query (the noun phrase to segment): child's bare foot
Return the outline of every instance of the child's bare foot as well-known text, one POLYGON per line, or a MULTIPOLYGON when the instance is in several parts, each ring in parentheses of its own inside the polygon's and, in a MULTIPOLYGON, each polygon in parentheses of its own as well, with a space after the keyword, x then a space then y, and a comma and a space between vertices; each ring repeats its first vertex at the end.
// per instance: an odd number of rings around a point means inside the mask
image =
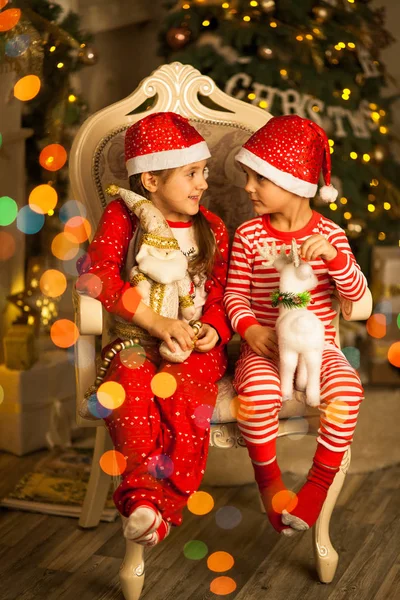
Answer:
POLYGON ((133 541, 137 541, 137 539, 154 532, 161 525, 162 517, 158 510, 149 502, 143 502, 135 506, 128 518, 125 522, 123 528, 124 537, 133 541))

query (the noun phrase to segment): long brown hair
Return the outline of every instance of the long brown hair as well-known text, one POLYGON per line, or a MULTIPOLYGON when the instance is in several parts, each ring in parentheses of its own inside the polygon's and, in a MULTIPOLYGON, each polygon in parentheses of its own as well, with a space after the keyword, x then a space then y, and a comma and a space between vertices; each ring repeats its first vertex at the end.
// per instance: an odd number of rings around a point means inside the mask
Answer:
MULTIPOLYGON (((209 276, 213 269, 215 258, 220 256, 220 252, 216 245, 214 236, 211 228, 207 220, 200 210, 193 218, 194 233, 198 249, 198 254, 193 260, 189 262, 189 273, 192 275, 203 273, 209 276)), ((140 173, 129 176, 130 188, 132 191, 151 200, 149 191, 143 186, 140 173)), ((151 171, 152 174, 160 178, 163 183, 166 183, 168 179, 176 169, 175 168, 151 171)))

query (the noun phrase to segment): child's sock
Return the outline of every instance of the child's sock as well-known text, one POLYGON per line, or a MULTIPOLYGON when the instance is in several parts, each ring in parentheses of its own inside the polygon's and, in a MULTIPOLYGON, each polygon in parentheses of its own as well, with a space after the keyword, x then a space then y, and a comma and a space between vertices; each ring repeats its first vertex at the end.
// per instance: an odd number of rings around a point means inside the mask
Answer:
POLYGON ((313 464, 308 474, 306 482, 297 495, 297 505, 292 509, 286 507, 282 515, 282 522, 294 529, 300 531, 305 530, 313 526, 318 518, 330 487, 340 467, 344 452, 337 453, 333 452, 319 444, 313 462, 313 464), (320 462, 320 458, 324 460, 324 463, 320 462))
POLYGON ((165 539, 169 535, 171 527, 165 520, 162 520, 157 530, 144 536, 140 538, 135 540, 138 544, 149 547, 153 546, 159 543, 165 539))
POLYGON ((151 502, 144 500, 133 505, 131 509, 131 513, 126 521, 123 529, 124 537, 133 541, 135 541, 140 538, 155 531, 159 527, 162 520, 161 514, 151 502))
POLYGON ((295 500, 295 495, 291 492, 287 490, 281 476, 281 472, 275 458, 271 464, 258 464, 252 463, 255 474, 255 478, 259 488, 261 497, 269 520, 274 529, 279 533, 289 536, 293 535, 295 531, 290 527, 285 527, 282 523, 282 510, 285 508, 293 508, 295 500))

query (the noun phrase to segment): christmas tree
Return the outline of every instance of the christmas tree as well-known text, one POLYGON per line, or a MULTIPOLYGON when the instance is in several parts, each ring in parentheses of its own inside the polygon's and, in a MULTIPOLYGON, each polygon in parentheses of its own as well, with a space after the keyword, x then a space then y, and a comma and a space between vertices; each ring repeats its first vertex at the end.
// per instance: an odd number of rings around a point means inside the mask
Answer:
POLYGON ((65 14, 58 3, 47 0, 10 0, 0 2, 0 64, 4 67, 2 72, 15 72, 15 86, 7 92, 14 102, 19 101, 23 102, 22 125, 30 134, 26 141, 26 157, 27 191, 26 204, 19 209, 13 199, 7 196, 1 198, 2 224, 10 225, 16 219, 18 229, 26 234, 26 290, 9 297, 10 301, 20 307, 25 305, 21 319, 33 324, 39 312, 43 326, 49 325, 56 314, 56 302, 48 298, 59 298, 64 290, 65 275, 50 271, 54 276, 51 288, 45 286, 46 274, 42 281, 41 275, 47 267, 56 262, 54 258, 65 261, 65 256, 53 248, 52 241, 58 232, 71 227, 70 217, 80 214, 72 202, 66 203, 68 188, 68 155, 76 129, 88 113, 86 103, 74 89, 72 74, 87 65, 95 64, 98 56, 90 46, 92 36, 80 30, 80 17, 72 12, 65 14), (63 282, 55 291, 54 280, 63 282), (42 299, 40 291, 47 297, 42 299))
POLYGON ((400 191, 395 184, 398 165, 395 161, 390 146, 391 105, 397 96, 385 97, 382 92, 390 77, 380 59, 380 51, 394 40, 384 28, 384 10, 372 8, 369 0, 236 0, 226 2, 213 0, 184 0, 178 4, 167 3, 169 10, 160 35, 160 53, 170 62, 175 60, 192 65, 213 79, 219 87, 231 95, 258 106, 275 115, 294 113, 314 120, 326 130, 331 148, 333 183, 340 192, 337 201, 324 208, 316 199, 318 209, 345 229, 359 255, 363 253, 362 262, 367 262, 368 247, 381 243, 398 244, 398 220, 400 216, 400 191))
POLYGON ((78 14, 71 12, 64 14, 61 6, 49 0, 14 0, 5 4, 6 9, 1 15, 3 23, 0 50, 0 62, 9 63, 21 79, 28 75, 34 75, 40 79, 40 90, 36 95, 26 102, 22 126, 33 129, 34 134, 27 140, 27 158, 28 186, 32 187, 44 181, 59 185, 58 191, 62 194, 63 186, 67 181, 67 169, 44 169, 37 157, 47 144, 60 144, 68 150, 71 144, 71 128, 81 122, 87 114, 87 105, 74 90, 70 75, 86 65, 95 64, 97 57, 89 45, 92 38, 90 34, 80 31, 80 20, 78 14))

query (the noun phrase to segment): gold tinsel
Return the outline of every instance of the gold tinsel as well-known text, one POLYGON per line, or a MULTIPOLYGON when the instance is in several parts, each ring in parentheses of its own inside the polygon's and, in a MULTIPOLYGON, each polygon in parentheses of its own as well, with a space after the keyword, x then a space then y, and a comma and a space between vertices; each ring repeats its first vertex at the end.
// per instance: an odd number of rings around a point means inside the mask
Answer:
POLYGON ((22 18, 13 28, 4 34, 4 44, 18 36, 23 35, 29 36, 30 42, 26 50, 18 56, 12 57, 6 56, 6 61, 14 66, 17 73, 28 74, 32 74, 42 78, 43 72, 43 63, 44 57, 43 40, 41 36, 29 20, 22 18))

